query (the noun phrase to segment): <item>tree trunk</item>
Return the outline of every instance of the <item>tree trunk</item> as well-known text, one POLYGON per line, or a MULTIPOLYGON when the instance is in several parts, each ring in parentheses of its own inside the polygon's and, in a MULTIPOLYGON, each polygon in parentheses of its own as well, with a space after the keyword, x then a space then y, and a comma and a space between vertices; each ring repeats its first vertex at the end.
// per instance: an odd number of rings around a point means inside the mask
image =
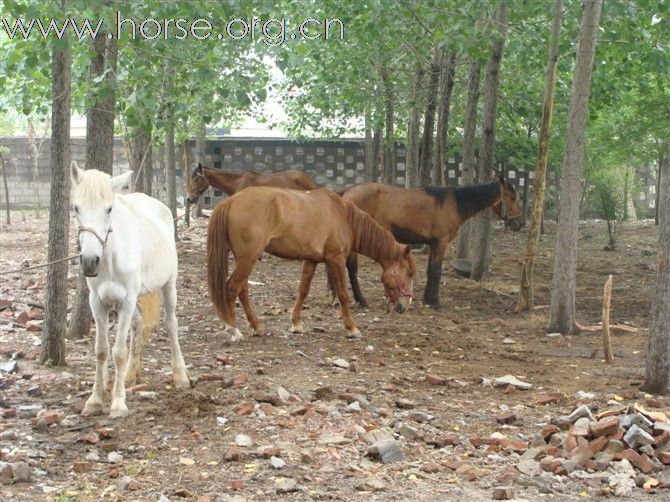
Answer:
POLYGON ((447 181, 446 167, 447 161, 447 140, 451 99, 454 84, 456 68, 456 60, 457 52, 452 50, 449 53, 447 60, 442 69, 440 98, 438 110, 436 141, 436 148, 433 165, 436 171, 434 178, 434 182, 446 187, 447 181))
MULTIPOLYGON (((190 184, 191 165, 191 161, 190 142, 188 136, 184 141, 182 150, 183 152, 183 169, 185 184, 187 188, 190 184)), ((184 218, 187 228, 190 228, 190 204, 187 197, 185 195, 185 207, 184 218)))
MULTIPOLYGON (((206 128, 203 122, 198 130, 196 137, 194 154, 195 158, 195 167, 199 164, 205 165, 206 128)), ((202 210, 204 206, 204 196, 200 196, 192 211, 193 217, 202 217, 202 210)))
POLYGON ((4 187, 6 219, 6 224, 9 225, 11 224, 10 213, 10 209, 9 194, 7 178, 5 165, 4 164, 3 153, 0 148, 0 169, 2 172, 3 183, 4 187))
MULTIPOLYGON (((668 142, 666 159, 662 185, 659 211, 660 221, 660 231, 657 255, 657 266, 652 299, 649 337, 646 360, 646 374, 643 389, 648 392, 660 394, 670 393, 670 142, 668 142)), ((659 176, 661 170, 659 165, 659 176)))
POLYGON ((405 188, 416 188, 420 186, 419 173, 419 142, 420 124, 421 90, 424 73, 424 69, 421 61, 417 59, 415 72, 412 103, 410 110, 410 117, 408 127, 408 142, 406 152, 406 167, 405 188))
POLYGON ((378 182, 380 179, 379 172, 380 174, 380 167, 382 164, 383 151, 382 147, 383 141, 383 128, 380 126, 378 126, 373 129, 374 163, 373 175, 371 179, 372 182, 378 182))
POLYGON ((35 206, 39 208, 40 204, 38 184, 39 169, 38 164, 39 156, 36 132, 32 118, 28 118, 28 143, 33 185, 33 194, 35 206))
POLYGON ((389 185, 394 185, 395 175, 395 149, 394 126, 394 116, 395 116, 393 91, 388 73, 386 67, 384 67, 381 74, 384 90, 385 120, 385 129, 384 148, 383 153, 384 157, 383 168, 383 183, 389 185))
MULTIPOLYGON (((496 113, 500 76, 499 74, 507 29, 507 9, 505 1, 501 1, 495 11, 495 28, 493 32, 492 54, 486 69, 485 96, 482 125, 482 143, 480 152, 479 175, 479 181, 484 182, 490 179, 493 172, 494 158, 496 113)), ((479 214, 473 225, 476 237, 475 242, 471 276, 473 280, 481 281, 487 276, 488 272, 490 254, 491 210, 485 210, 479 214)))
POLYGON ((372 134, 372 116, 370 108, 366 106, 364 121, 365 119, 365 130, 364 153, 364 169, 366 181, 373 181, 374 171, 374 146, 372 134))
MULTIPOLYGON (((477 114, 478 102, 480 93, 479 89, 481 65, 478 59, 473 58, 470 62, 469 69, 467 100, 464 115, 463 149, 462 156, 462 168, 461 175, 462 185, 469 185, 475 182, 475 141, 477 122, 477 114)), ((468 220, 459 228, 459 237, 458 258, 463 259, 468 258, 469 250, 469 243, 471 238, 472 220, 468 220)))
MULTIPOLYGON (((553 103, 556 79, 556 75, 559 53, 560 31, 562 17, 562 0, 555 0, 549 53, 546 74, 543 114, 540 132, 533 195, 533 200, 531 224, 526 249, 526 254, 521 263, 520 280, 520 288, 515 311, 519 312, 532 310, 534 305, 534 272, 535 258, 538 246, 544 205, 550 133, 553 115, 553 103)), ((526 180, 525 188, 529 185, 526 180)))
POLYGON ((131 157, 130 158, 130 165, 135 177, 134 191, 142 192, 150 196, 152 195, 152 179, 153 169, 152 150, 151 127, 148 131, 138 127, 132 129, 129 141, 131 157))
MULTIPOLYGON (((72 57, 69 45, 62 49, 54 44, 52 51, 52 118, 50 212, 48 234, 48 262, 68 257, 70 183, 70 92, 72 57)), ((68 287, 67 282, 68 260, 50 265, 47 269, 45 304, 45 316, 42 334, 42 345, 39 363, 60 366, 65 364, 65 345, 68 287)))
MULTIPOLYGON (((659 225, 660 206, 661 198, 661 191, 663 171, 663 165, 664 155, 662 151, 659 157, 657 178, 656 187, 655 210, 655 226, 659 225)), ((670 140, 668 140, 667 145, 668 149, 670 149, 670 140)))
POLYGON ((582 190, 581 179, 584 150, 586 116, 591 85, 591 78, 602 0, 583 0, 584 9, 582 16, 579 43, 572 87, 564 156, 564 161, 559 202, 559 218, 557 231, 551 302, 549 330, 566 334, 574 331, 575 323, 576 266, 579 222, 579 204, 582 190))
POLYGON ((427 186, 433 184, 433 176, 431 176, 431 171, 432 167, 431 163, 432 155, 433 135, 437 102, 438 87, 443 49, 434 49, 434 56, 429 69, 429 83, 427 92, 426 109, 424 117, 424 123, 423 136, 420 149, 419 172, 420 186, 427 186))
POLYGON ((174 136, 174 125, 172 122, 172 118, 170 118, 170 125, 168 126, 165 143, 165 173, 167 189, 167 204, 172 214, 173 218, 177 217, 176 170, 175 143, 174 136))
MULTIPOLYGON (((89 75, 91 90, 88 99, 87 115, 86 152, 85 169, 96 169, 112 175, 115 110, 115 93, 117 57, 117 42, 115 38, 108 39, 105 33, 93 41, 93 54, 91 58, 89 75), (107 71, 103 81, 97 88, 93 80, 98 78, 107 71)), ((85 276, 78 270, 77 288, 67 334, 68 340, 84 338, 89 333, 92 319, 89 303, 89 292, 85 276)))

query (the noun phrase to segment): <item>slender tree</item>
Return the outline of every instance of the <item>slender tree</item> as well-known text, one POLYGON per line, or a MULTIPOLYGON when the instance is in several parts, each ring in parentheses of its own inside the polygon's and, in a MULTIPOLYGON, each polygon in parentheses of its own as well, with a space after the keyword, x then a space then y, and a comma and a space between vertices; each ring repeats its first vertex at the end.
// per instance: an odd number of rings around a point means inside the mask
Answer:
POLYGON ((419 173, 419 147, 422 94, 421 90, 424 74, 424 65, 420 58, 417 58, 415 69, 413 90, 410 108, 410 117, 408 127, 408 137, 406 159, 406 165, 405 188, 416 188, 420 186, 419 173))
POLYGON ((451 103, 451 98, 455 81, 455 77, 457 60, 457 52, 452 49, 449 53, 443 65, 441 76, 440 96, 438 108, 436 139, 436 146, 434 159, 435 172, 433 183, 446 186, 447 182, 446 168, 447 160, 447 136, 448 132, 451 103))
POLYGON ((531 222, 527 244, 526 254, 521 263, 519 295, 517 301, 516 312, 527 311, 532 309, 534 305, 534 285, 533 281, 535 257, 538 248, 545 194, 550 132, 553 115, 553 102, 559 53, 560 32, 562 13, 562 0, 555 0, 549 52, 547 65, 543 113, 539 139, 533 194, 533 202, 531 222))
MULTIPOLYGON (((477 116, 478 102, 480 93, 479 89, 481 68, 481 62, 476 58, 472 57, 470 61, 469 68, 467 99, 464 115, 464 124, 461 179, 461 185, 469 185, 474 183, 475 179, 475 165, 476 161, 475 150, 475 141, 477 122, 477 116)), ((472 220, 468 220, 459 228, 459 243, 457 257, 463 259, 468 258, 469 250, 469 243, 471 238, 472 220)))
POLYGON ((431 175, 431 163, 435 116, 437 105, 437 101, 438 87, 443 50, 440 48, 435 48, 432 62, 429 68, 429 73, 427 94, 426 101, 426 110, 424 116, 424 122, 423 135, 421 143, 419 162, 420 186, 428 186, 433 181, 431 175))
POLYGON ((394 134, 395 126, 395 114, 394 93, 387 66, 384 64, 381 70, 381 76, 384 92, 385 120, 385 133, 383 153, 384 162, 383 163, 383 183, 390 185, 394 184, 396 163, 395 162, 395 138, 394 134))
MULTIPOLYGON (((492 32, 493 38, 491 56, 486 68, 485 97, 482 124, 482 143, 480 153, 479 181, 484 182, 491 178, 493 173, 495 138, 496 110, 497 106, 500 77, 500 69, 507 30, 507 8, 506 1, 502 0, 497 6, 494 16, 495 27, 492 32)), ((488 273, 490 250, 491 216, 489 209, 479 214, 475 222, 474 227, 477 237, 473 255, 471 278, 480 282, 488 273)))
POLYGON ((549 329, 566 334, 574 332, 575 322, 576 268, 579 221, 579 211, 582 188, 581 181, 585 134, 586 117, 591 85, 591 76, 602 4, 602 0, 584 0, 579 43, 572 87, 564 156, 564 162, 560 188, 559 214, 552 285, 551 306, 549 329))
MULTIPOLYGON (((89 67, 89 78, 90 88, 87 109, 86 157, 85 164, 85 169, 96 169, 112 175, 115 110, 115 89, 117 58, 117 40, 113 37, 109 38, 106 32, 102 32, 91 43, 93 49, 89 67), (97 80, 101 80, 100 84, 96 84, 97 80)), ((76 339, 85 337, 89 332, 92 319, 89 303, 89 292, 85 276, 79 272, 76 292, 67 334, 69 339, 76 339)))
POLYGON ((662 394, 670 393, 670 142, 668 142, 664 176, 662 177, 661 204, 659 210, 660 222, 660 232, 658 245, 656 274, 652 299, 649 337, 646 360, 646 372, 644 386, 644 391, 662 394))
MULTIPOLYGON (((71 111, 70 94, 72 60, 71 51, 66 38, 63 45, 55 42, 52 47, 52 118, 50 211, 48 237, 48 251, 47 260, 51 262, 65 258, 68 254, 70 182, 70 119, 71 111)), ((65 347, 67 300, 67 283, 68 261, 51 264, 47 269, 45 304, 45 316, 42 334, 42 346, 39 363, 60 366, 65 364, 65 347)))
POLYGON ((364 147, 364 170, 367 181, 372 181, 374 166, 374 147, 372 133, 372 114, 371 109, 368 105, 365 110, 364 119, 365 134, 364 147))

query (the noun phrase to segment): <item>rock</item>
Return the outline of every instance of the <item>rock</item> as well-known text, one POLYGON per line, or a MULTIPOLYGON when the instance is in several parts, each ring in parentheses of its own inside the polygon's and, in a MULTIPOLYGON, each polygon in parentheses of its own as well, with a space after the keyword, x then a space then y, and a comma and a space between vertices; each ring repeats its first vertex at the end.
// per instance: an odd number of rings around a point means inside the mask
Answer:
POLYGON ((590 420, 586 417, 582 417, 577 420, 574 424, 572 428, 571 434, 575 436, 581 437, 585 437, 589 435, 590 431, 590 420))
POLYGON ((362 491, 374 492, 378 492, 386 490, 385 484, 381 481, 373 478, 374 479, 369 479, 362 483, 357 486, 357 490, 362 491))
POLYGON ((17 367, 17 361, 13 360, 9 360, 11 361, 6 361, 0 362, 0 371, 7 373, 12 373, 16 371, 17 367))
POLYGON ((270 459, 270 463, 273 468, 277 469, 281 469, 285 467, 286 466, 286 462, 282 459, 278 457, 274 456, 273 455, 270 459))
POLYGON ((192 466, 195 465, 195 460, 190 458, 184 457, 180 457, 179 462, 182 465, 188 466, 192 466))
POLYGON ((623 440, 632 448, 637 448, 638 446, 654 444, 654 440, 652 436, 639 427, 638 425, 634 424, 630 428, 625 434, 623 440))
POLYGON ((358 401, 355 401, 346 406, 345 411, 349 413, 359 413, 363 411, 358 401))
POLYGON ((434 374, 428 373, 426 375, 426 381, 431 384, 434 385, 439 385, 437 386, 446 385, 447 383, 447 379, 443 377, 434 374))
POLYGON ((501 424, 510 424, 516 421, 517 417, 515 413, 510 410, 505 411, 496 417, 496 421, 501 424))
POLYGON ((589 407, 585 405, 581 405, 574 410, 567 418, 570 423, 575 423, 578 419, 583 418, 588 418, 590 422, 595 420, 589 407))
POLYGON ((73 464, 72 470, 76 473, 82 473, 90 471, 92 468, 92 464, 89 462, 80 460, 76 460, 73 464))
POLYGON ((412 409, 416 407, 416 403, 410 400, 402 398, 400 398, 395 401, 396 408, 397 407, 401 409, 412 409))
POLYGON ((551 338, 559 338, 563 336, 562 334, 557 332, 552 332, 554 333, 549 333, 545 335, 546 337, 551 338))
POLYGON ((457 445, 461 443, 461 438, 457 434, 453 433, 446 433, 434 438, 426 439, 426 443, 437 448, 442 448, 446 446, 453 446, 457 445))
POLYGON ((350 363, 345 360, 341 358, 339 358, 332 361, 331 360, 331 365, 341 368, 345 369, 349 369, 350 363))
POLYGON ((393 433, 390 429, 384 428, 378 429, 373 429, 362 434, 362 439, 368 443, 368 444, 372 444, 378 441, 386 439, 393 439, 393 433))
POLYGON ((29 418, 36 417, 37 415, 43 408, 41 404, 30 404, 28 405, 22 405, 17 408, 19 418, 29 418))
POLYGON ((574 394, 574 398, 580 401, 590 401, 594 399, 595 399, 595 394, 579 390, 574 394))
POLYGON ((282 494, 296 492, 300 491, 302 489, 298 485, 295 479, 287 479, 276 486, 276 494, 282 494))
POLYGON ((316 398, 320 400, 330 400, 334 397, 334 393, 333 389, 329 386, 318 387, 315 391, 314 390, 316 398))
POLYGON ((17 462, 11 464, 13 475, 13 480, 15 483, 22 482, 29 482, 31 478, 31 473, 29 465, 27 462, 17 462))
POLYGON ((8 430, 1 433, 0 434, 0 440, 7 441, 16 440, 17 436, 16 432, 12 430, 8 430))
POLYGON ((301 462, 305 464, 313 464, 315 460, 313 454, 307 451, 304 450, 300 452, 301 458, 301 462))
POLYGON ((98 462, 101 460, 97 451, 90 451, 85 457, 85 458, 87 461, 98 462))
POLYGON ((241 479, 233 479, 231 482, 231 490, 235 491, 239 491, 243 489, 244 487, 244 481, 241 479))
POLYGON ((614 495, 620 497, 630 497, 634 488, 635 488, 636 484, 633 478, 625 474, 619 473, 610 476, 608 486, 614 491, 614 495))
POLYGON ((108 462, 114 464, 119 463, 123 461, 123 456, 117 452, 115 451, 111 451, 113 452, 109 452, 107 458, 108 462))
POLYGON ((527 459, 517 463, 516 467, 520 472, 529 476, 538 476, 542 473, 542 469, 539 462, 535 460, 531 459, 527 459))
POLYGON ((558 403, 563 397, 563 395, 559 393, 554 393, 552 394, 543 394, 537 397, 535 402, 537 405, 544 406, 549 404, 558 403))
POLYGON ((100 441, 100 437, 99 436, 96 432, 90 431, 83 438, 86 443, 92 444, 96 444, 100 441))
POLYGON ((147 401, 153 401, 158 399, 160 395, 156 392, 152 391, 140 391, 136 393, 138 394, 137 395, 140 400, 147 401))
POLYGON ((507 375, 495 379, 494 384, 497 387, 505 387, 511 385, 516 388, 520 390, 528 390, 534 387, 532 384, 524 382, 518 379, 512 375, 507 375))
POLYGON ((377 441, 367 449, 367 455, 372 458, 386 464, 397 461, 403 460, 404 456, 396 441, 392 439, 384 439, 386 440, 377 441))
POLYGON ((253 441, 248 435, 244 434, 237 434, 235 438, 235 442, 238 446, 243 447, 249 447, 253 445, 253 441))
POLYGON ((139 489, 141 485, 140 484, 137 480, 131 478, 127 485, 127 489, 130 491, 135 491, 139 489))
POLYGON ((193 493, 189 490, 185 488, 177 488, 173 493, 175 496, 183 498, 187 498, 189 499, 193 498, 193 493))
POLYGON ((349 443, 352 441, 350 439, 341 434, 333 433, 325 433, 317 440, 317 444, 322 445, 335 445, 349 443))
POLYGON ((427 423, 432 421, 436 418, 434 416, 422 411, 413 411, 409 413, 409 417, 413 420, 419 423, 427 423))
POLYGON ((494 500, 509 500, 514 497, 513 492, 513 488, 510 486, 500 486, 498 487, 494 487, 492 491, 492 495, 491 495, 494 500))
POLYGON ((398 429, 397 432, 402 436, 412 441, 416 440, 419 438, 419 434, 417 430, 409 426, 405 425, 404 425, 398 429))
POLYGON ((503 339, 502 343, 505 344, 511 345, 512 344, 516 344, 517 342, 511 338, 508 337, 503 339))
POLYGON ((560 428, 555 425, 551 424, 546 424, 540 432, 540 435, 545 439, 543 440, 548 441, 550 439, 553 434, 560 432, 560 428))
POLYGON ((2 461, 0 461, 0 484, 7 484, 11 483, 13 475, 12 467, 10 463, 2 461))
POLYGON ((284 403, 288 403, 291 396, 291 395, 284 387, 280 386, 277 389, 277 393, 279 397, 284 403))
POLYGON ((455 471, 455 473, 465 478, 469 481, 474 481, 481 477, 482 473, 479 469, 471 465, 466 463, 462 463, 455 471))

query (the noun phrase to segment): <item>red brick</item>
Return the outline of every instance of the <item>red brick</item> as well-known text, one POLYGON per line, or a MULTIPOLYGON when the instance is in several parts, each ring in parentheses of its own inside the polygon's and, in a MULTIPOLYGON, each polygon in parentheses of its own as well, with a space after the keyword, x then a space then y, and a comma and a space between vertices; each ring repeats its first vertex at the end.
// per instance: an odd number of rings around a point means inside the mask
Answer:
POLYGON ((239 415, 250 415, 254 408, 253 404, 249 402, 245 402, 247 403, 243 403, 237 407, 236 412, 239 415))
POLYGON ((630 461, 632 465, 633 465, 645 474, 649 474, 655 470, 655 466, 654 465, 646 454, 641 455, 630 448, 617 453, 614 456, 615 459, 626 459, 630 461))
POLYGON ((659 447, 664 445, 670 441, 670 432, 666 431, 663 432, 663 433, 656 437, 654 441, 655 441, 656 447, 659 447))
POLYGON ((12 418, 16 417, 17 413, 17 410, 14 408, 8 408, 3 410, 3 418, 12 418))
POLYGON ((540 466, 543 471, 549 472, 553 472, 560 466, 561 460, 560 458, 556 458, 544 457, 540 462, 540 466))
POLYGON ((244 487, 244 481, 240 479, 235 479, 231 481, 231 489, 234 491, 238 491, 243 489, 244 487))
POLYGON ((609 417, 599 421, 600 422, 591 422, 591 432, 593 436, 597 437, 599 436, 615 434, 619 429, 618 424, 619 418, 615 416, 613 417, 609 417))
POLYGON ((504 388, 503 393, 506 394, 512 394, 517 392, 517 388, 515 386, 511 385, 508 385, 504 388))
POLYGON ((670 465, 670 451, 666 451, 664 452, 660 452, 657 454, 657 458, 664 464, 666 465, 670 465))
POLYGON ((93 444, 97 444, 100 440, 100 439, 99 435, 95 432, 91 431, 84 436, 84 440, 86 443, 93 444))
POLYGON ((564 441, 563 444, 564 447, 566 452, 569 452, 576 448, 577 444, 577 441, 575 437, 571 435, 568 435, 564 441))
POLYGON ((146 391, 150 389, 149 385, 145 383, 141 383, 139 384, 133 385, 127 388, 126 391, 129 392, 135 392, 146 391))
POLYGON ((115 431, 113 428, 105 427, 101 427, 97 429, 96 430, 101 439, 109 439, 115 436, 115 431))
POLYGON ((656 466, 652 463, 650 459, 646 454, 640 455, 638 463, 635 466, 645 474, 650 474, 656 470, 656 466))
POLYGON ((590 442, 589 446, 593 454, 603 450, 607 445, 608 443, 608 438, 605 436, 601 436, 590 442))
POLYGON ((476 448, 478 448, 481 446, 482 442, 482 438, 479 436, 471 436, 469 439, 470 443, 476 448))
POLYGON ((552 456, 556 456, 559 450, 559 446, 549 446, 546 451, 546 454, 552 456))
POLYGON ((505 449, 510 449, 517 452, 525 452, 528 448, 528 443, 524 441, 508 439, 503 439, 500 445, 505 449))
POLYGON ((499 487, 494 487, 492 491, 492 499, 497 500, 509 500, 514 497, 513 490, 512 486, 501 486, 499 487))
POLYGON ((496 417, 496 421, 501 424, 510 424, 516 421, 517 417, 515 413, 511 410, 507 410, 496 417))
POLYGON ((540 432, 541 436, 543 437, 545 441, 548 441, 551 436, 555 433, 560 432, 560 428, 555 425, 551 424, 547 424, 540 432))
POLYGON ((92 468, 92 464, 89 462, 80 460, 76 460, 78 461, 75 461, 72 468, 75 473, 82 473, 90 471, 92 468))
POLYGON ((542 406, 554 403, 558 403, 563 397, 563 395, 559 393, 555 393, 551 394, 543 394, 537 397, 535 403, 542 406))
POLYGON ((615 440, 622 441, 625 431, 622 429, 620 427, 617 431, 607 437, 610 439, 614 439, 615 440))

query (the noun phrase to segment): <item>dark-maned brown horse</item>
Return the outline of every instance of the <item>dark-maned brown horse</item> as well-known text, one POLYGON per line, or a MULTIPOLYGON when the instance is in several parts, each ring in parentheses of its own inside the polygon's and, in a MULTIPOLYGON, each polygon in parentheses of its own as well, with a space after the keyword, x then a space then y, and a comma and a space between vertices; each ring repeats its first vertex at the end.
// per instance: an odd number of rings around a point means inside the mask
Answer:
MULTIPOLYGON (((369 214, 382 226, 391 231, 399 242, 409 244, 428 244, 430 249, 427 270, 427 283, 423 298, 425 304, 435 308, 439 308, 439 287, 444 255, 449 243, 456 235, 460 227, 465 221, 490 206, 498 216, 505 221, 506 226, 514 231, 520 230, 524 223, 521 206, 514 187, 500 175, 496 180, 489 183, 460 187, 428 187, 417 190, 411 190, 373 183, 365 183, 353 186, 340 193, 344 199, 352 202, 369 214)), ((357 279, 357 257, 353 253, 346 263, 354 297, 360 305, 367 306, 357 279)))
POLYGON ((210 185, 224 192, 230 196, 249 186, 268 186, 301 190, 312 190, 318 187, 310 176, 303 172, 296 170, 289 170, 267 174, 260 173, 253 171, 246 171, 239 173, 228 172, 218 169, 203 166, 199 163, 197 167, 192 171, 190 184, 187 189, 187 199, 192 204, 196 203, 198 199, 210 185))
POLYGON ((360 332, 353 322, 348 300, 345 271, 347 257, 353 252, 363 254, 377 261, 383 269, 381 277, 388 300, 394 305, 397 312, 404 312, 411 303, 415 267, 410 247, 398 244, 390 232, 381 227, 367 214, 328 189, 302 191, 269 187, 250 187, 216 205, 209 222, 207 243, 208 277, 210 299, 224 322, 233 329, 231 342, 243 338, 236 325, 235 302, 238 296, 253 331, 259 333, 262 327, 250 304, 247 279, 258 259, 264 251, 283 258, 304 260, 298 295, 291 315, 292 331, 303 332, 300 319, 303 303, 308 293, 317 263, 324 261, 333 280, 340 303, 345 328, 350 336, 359 336, 360 332), (231 250, 236 260, 236 267, 228 278, 228 256, 231 250))

